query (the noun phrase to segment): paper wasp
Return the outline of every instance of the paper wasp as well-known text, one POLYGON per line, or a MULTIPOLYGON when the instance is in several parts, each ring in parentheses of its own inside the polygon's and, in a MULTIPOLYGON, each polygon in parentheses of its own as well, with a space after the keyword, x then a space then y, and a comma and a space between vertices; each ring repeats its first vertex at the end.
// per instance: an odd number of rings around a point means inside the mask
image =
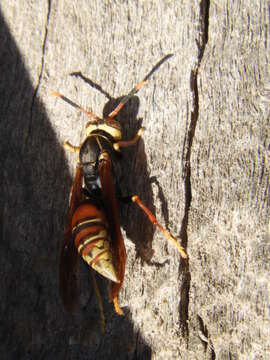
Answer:
MULTIPOLYGON (((146 83, 147 77, 140 82, 122 99, 117 107, 105 118, 101 118, 90 111, 84 109, 59 93, 53 93, 56 97, 60 98, 78 110, 90 117, 90 121, 86 125, 86 138, 81 145, 75 146, 66 141, 64 145, 66 149, 78 154, 78 160, 75 178, 71 189, 69 206, 63 242, 61 247, 59 280, 60 292, 65 308, 72 311, 76 305, 77 297, 76 270, 78 255, 80 255, 90 267, 101 313, 102 325, 104 329, 104 316, 101 298, 92 269, 110 280, 109 298, 114 304, 115 311, 119 314, 124 314, 118 303, 118 295, 124 279, 126 256, 125 246, 121 232, 117 206, 117 197, 116 185, 113 173, 113 164, 117 160, 115 156, 122 148, 135 145, 142 135, 144 128, 140 128, 135 137, 130 140, 123 140, 121 126, 115 117, 132 96, 136 94, 146 83)), ((136 203, 146 215, 150 221, 164 234, 166 238, 174 244, 183 258, 187 258, 187 254, 176 238, 161 225, 147 207, 143 204, 138 195, 132 195, 121 200, 136 203)))

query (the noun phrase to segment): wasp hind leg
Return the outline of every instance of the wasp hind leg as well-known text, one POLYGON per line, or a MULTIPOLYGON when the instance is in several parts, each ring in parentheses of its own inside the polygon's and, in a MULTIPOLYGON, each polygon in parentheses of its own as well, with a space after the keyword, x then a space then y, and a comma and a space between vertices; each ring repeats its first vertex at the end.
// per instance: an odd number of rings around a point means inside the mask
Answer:
POLYGON ((180 244, 176 238, 158 222, 156 218, 150 210, 143 204, 138 195, 132 195, 134 196, 122 197, 121 196, 121 201, 125 202, 126 203, 133 202, 137 204, 146 215, 151 223, 155 225, 163 234, 166 238, 169 241, 176 247, 179 253, 182 258, 186 259, 188 256, 185 249, 180 244))
POLYGON ((115 310, 115 312, 119 315, 124 315, 124 313, 120 306, 119 305, 117 296, 113 298, 113 302, 115 310))

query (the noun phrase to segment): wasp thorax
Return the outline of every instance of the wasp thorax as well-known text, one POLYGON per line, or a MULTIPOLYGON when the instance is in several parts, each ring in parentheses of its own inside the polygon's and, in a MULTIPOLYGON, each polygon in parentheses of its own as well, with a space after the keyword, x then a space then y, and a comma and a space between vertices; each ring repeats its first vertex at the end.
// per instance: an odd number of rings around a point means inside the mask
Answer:
POLYGON ((88 122, 86 125, 86 135, 88 136, 94 132, 99 131, 103 131, 103 132, 108 134, 116 141, 118 141, 122 139, 122 131, 120 123, 118 121, 111 119, 105 119, 107 120, 103 120, 95 122, 88 122))
POLYGON ((87 189, 89 190, 93 188, 97 187, 98 177, 98 173, 97 169, 98 165, 98 158, 100 150, 98 145, 94 137, 88 137, 81 146, 80 151, 79 158, 80 156, 80 162, 83 167, 84 179, 85 184, 87 189))
POLYGON ((94 137, 90 137, 85 140, 81 146, 79 155, 81 164, 93 164, 97 161, 99 153, 100 152, 99 147, 94 137))

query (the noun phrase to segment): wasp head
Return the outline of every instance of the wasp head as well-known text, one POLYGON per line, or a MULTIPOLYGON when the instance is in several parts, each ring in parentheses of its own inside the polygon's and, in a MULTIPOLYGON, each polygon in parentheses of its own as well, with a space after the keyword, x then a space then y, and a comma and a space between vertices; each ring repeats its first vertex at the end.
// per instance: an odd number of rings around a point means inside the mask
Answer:
POLYGON ((104 119, 95 121, 91 121, 86 124, 86 135, 88 136, 94 132, 98 131, 99 130, 110 135, 114 140, 114 141, 118 141, 122 139, 122 130, 119 121, 109 118, 105 119, 104 121, 104 119))

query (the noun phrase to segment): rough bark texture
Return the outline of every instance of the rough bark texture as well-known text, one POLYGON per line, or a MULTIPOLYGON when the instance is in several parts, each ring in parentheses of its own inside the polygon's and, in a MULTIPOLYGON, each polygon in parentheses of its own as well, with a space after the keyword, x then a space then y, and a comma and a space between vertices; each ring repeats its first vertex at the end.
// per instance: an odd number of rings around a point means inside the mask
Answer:
POLYGON ((270 248, 269 209, 269 106, 270 102, 269 39, 269 2, 265 1, 95 1, 24 1, 11 3, 3 0, 0 7, 0 39, 1 187, 1 330, 1 359, 266 359, 270 356, 269 285, 270 248), (154 67, 156 63, 171 52, 172 57, 156 70, 146 86, 125 107, 119 117, 126 138, 131 138, 142 123, 147 129, 142 140, 135 148, 125 150, 121 165, 121 186, 123 194, 138 193, 165 226, 181 238, 189 253, 189 262, 181 261, 175 248, 167 244, 133 205, 120 205, 121 221, 128 257, 125 282, 119 299, 126 316, 118 317, 107 300, 107 282, 98 277, 104 300, 107 328, 104 336, 100 332, 98 307, 87 267, 81 263, 79 271, 81 292, 79 311, 73 316, 65 312, 59 299, 58 284, 59 251, 67 212, 69 191, 77 156, 63 152, 63 141, 69 139, 75 144, 82 142, 87 118, 49 94, 56 90, 98 114, 107 114, 115 105, 119 97, 125 94, 154 67))

